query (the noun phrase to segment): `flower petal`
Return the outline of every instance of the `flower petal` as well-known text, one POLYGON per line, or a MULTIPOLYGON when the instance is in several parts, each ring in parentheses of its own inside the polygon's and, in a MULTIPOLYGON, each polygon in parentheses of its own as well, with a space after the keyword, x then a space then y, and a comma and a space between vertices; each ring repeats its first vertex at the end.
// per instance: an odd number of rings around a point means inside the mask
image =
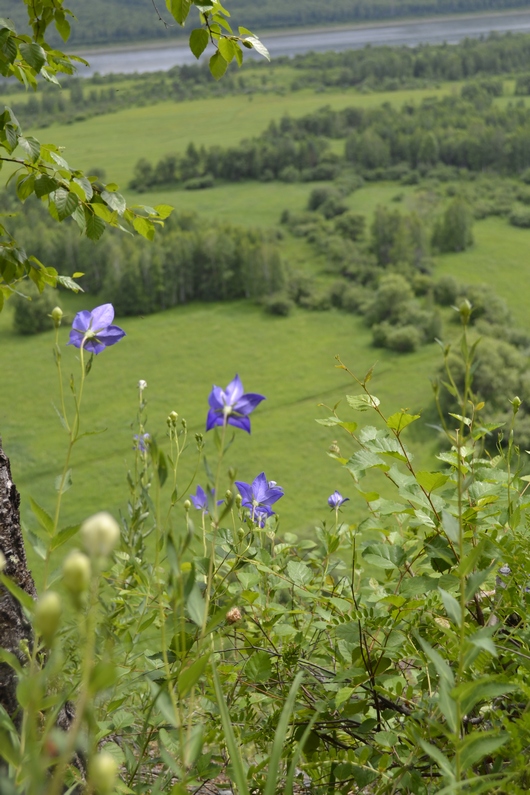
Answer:
POLYGON ((211 408, 214 409, 222 410, 224 406, 223 397, 224 393, 222 389, 218 386, 214 385, 208 399, 208 402, 211 408))
POLYGON ((207 416, 206 425, 206 431, 210 430, 216 426, 223 426, 223 418, 222 414, 217 413, 214 409, 210 409, 207 416))
POLYGON ((253 496, 252 485, 239 481, 235 481, 235 485, 236 485, 241 495, 243 504, 248 503, 252 506, 253 496))
POLYGON ((76 314, 72 326, 72 330, 78 331, 84 333, 89 329, 92 316, 88 310, 84 310, 76 314))
POLYGON ((108 303, 95 308, 91 313, 92 323, 92 329, 96 331, 104 329, 111 325, 114 319, 114 309, 112 304, 108 303))
POLYGON ((240 400, 243 395, 243 385, 237 373, 235 378, 230 382, 226 388, 225 392, 227 400, 228 405, 234 406, 240 400))
POLYGON ((86 341, 84 345, 84 350, 88 352, 96 355, 104 351, 106 347, 105 343, 102 342, 95 338, 91 338, 86 341))
POLYGON ((246 393, 238 400, 234 406, 234 409, 238 412, 244 415, 248 415, 258 406, 260 402, 266 399, 265 397, 256 393, 246 393))
POLYGON ((268 482, 264 472, 262 472, 253 480, 252 487, 253 491, 255 500, 260 503, 266 498, 268 490, 268 482))
POLYGON ((120 341, 126 334, 120 327, 111 325, 101 331, 97 333, 97 337, 98 341, 102 342, 106 346, 110 346, 120 341))
POLYGON ((74 329, 70 330, 69 342, 66 344, 73 345, 78 348, 82 348, 81 347, 84 337, 84 332, 78 331, 74 329))
MULTIPOLYGON (((251 430, 250 421, 248 417, 238 417, 234 415, 229 415, 227 420, 228 424, 232 425, 245 431, 250 434, 251 430)), ((220 423, 222 425, 222 418, 220 423)))

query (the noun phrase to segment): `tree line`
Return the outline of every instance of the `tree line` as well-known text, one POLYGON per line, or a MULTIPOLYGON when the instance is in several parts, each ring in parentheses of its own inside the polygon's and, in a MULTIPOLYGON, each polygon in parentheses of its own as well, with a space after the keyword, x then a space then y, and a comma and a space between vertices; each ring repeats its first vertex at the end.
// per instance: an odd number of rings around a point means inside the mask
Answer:
POLYGON ((297 119, 285 115, 278 124, 274 120, 260 136, 242 141, 239 145, 225 148, 218 145, 198 148, 191 142, 184 154, 168 154, 153 165, 144 157, 137 162, 130 185, 132 189, 143 191, 158 185, 179 184, 191 188, 210 187, 215 179, 233 182, 249 179, 264 181, 278 179, 286 182, 334 179, 348 164, 369 179, 402 179, 411 171, 424 173, 439 166, 476 172, 487 170, 503 174, 520 174, 530 167, 530 110, 521 103, 511 103, 503 108, 492 101, 502 91, 502 83, 489 79, 466 85, 459 96, 427 99, 417 105, 411 102, 398 109, 387 103, 375 108, 352 107, 337 111, 327 107, 297 119), (330 149, 330 139, 345 139, 344 153, 342 157, 330 149))

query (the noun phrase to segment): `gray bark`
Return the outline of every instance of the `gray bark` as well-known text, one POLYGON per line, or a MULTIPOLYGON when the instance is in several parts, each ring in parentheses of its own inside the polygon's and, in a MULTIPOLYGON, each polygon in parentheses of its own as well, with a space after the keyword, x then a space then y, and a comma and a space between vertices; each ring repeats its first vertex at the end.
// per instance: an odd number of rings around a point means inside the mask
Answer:
MULTIPOLYGON (((33 578, 28 568, 26 554, 20 524, 20 496, 12 479, 9 460, 3 450, 0 438, 0 549, 6 560, 6 566, 3 573, 13 580, 16 584, 33 598, 38 598, 33 578)), ((0 584, 0 646, 14 654, 23 662, 23 655, 20 650, 21 643, 25 642, 31 647, 33 640, 33 633, 31 625, 27 620, 19 602, 0 584)), ((16 675, 12 668, 4 663, 0 663, 0 704, 16 719, 17 702, 16 697, 16 675)))

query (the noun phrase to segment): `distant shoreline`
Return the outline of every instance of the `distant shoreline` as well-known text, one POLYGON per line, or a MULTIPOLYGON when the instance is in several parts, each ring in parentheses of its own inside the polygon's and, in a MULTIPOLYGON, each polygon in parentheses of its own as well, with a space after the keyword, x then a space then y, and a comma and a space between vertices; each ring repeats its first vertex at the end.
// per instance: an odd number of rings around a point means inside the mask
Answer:
MULTIPOLYGON (((451 21, 471 19, 488 19, 525 14, 530 15, 530 4, 525 7, 520 7, 502 11, 453 13, 428 16, 415 16, 391 17, 370 22, 321 25, 283 28, 279 29, 269 28, 253 31, 266 44, 267 36, 282 37, 289 37, 294 35, 315 33, 320 31, 328 33, 352 30, 357 31, 401 26, 406 23, 419 24, 435 23, 439 21, 451 21)), ((188 49, 186 34, 172 38, 139 40, 121 44, 82 46, 68 51, 71 55, 84 56, 142 51, 153 51, 171 48, 188 49)))

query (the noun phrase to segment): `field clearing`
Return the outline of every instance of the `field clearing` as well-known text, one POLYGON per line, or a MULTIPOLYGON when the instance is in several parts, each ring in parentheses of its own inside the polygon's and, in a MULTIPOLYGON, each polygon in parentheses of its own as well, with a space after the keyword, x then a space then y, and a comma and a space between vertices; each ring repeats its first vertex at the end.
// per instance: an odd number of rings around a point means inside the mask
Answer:
POLYGON ((378 106, 386 101, 399 105, 409 101, 419 102, 427 96, 440 96, 457 90, 458 84, 444 84, 440 89, 429 89, 361 94, 353 90, 345 91, 313 92, 307 90, 285 95, 269 94, 240 95, 181 102, 164 102, 150 106, 132 108, 108 115, 104 115, 67 125, 53 125, 46 129, 31 132, 42 142, 54 141, 65 147, 65 157, 73 167, 85 169, 100 167, 106 170, 108 180, 116 181, 124 190, 131 177, 138 158, 145 157, 152 162, 166 154, 183 152, 192 140, 196 146, 227 146, 239 143, 242 139, 258 135, 267 127, 271 120, 278 120, 287 114, 298 117, 327 105, 336 110, 351 106, 368 107, 378 106))
MULTIPOLYGON (((288 319, 270 317, 248 303, 188 306, 148 317, 122 319, 128 338, 96 359, 86 385, 83 429, 107 429, 106 433, 80 441, 73 457, 73 488, 64 495, 64 525, 98 509, 115 511, 125 508, 128 491, 126 475, 134 460, 132 433, 137 404, 136 385, 140 377, 148 381, 149 431, 164 443, 166 415, 173 409, 188 420, 190 433, 203 432, 209 393, 213 382, 224 386, 238 371, 246 389, 267 395, 267 400, 253 416, 252 437, 240 432, 228 456, 228 464, 238 464, 238 478, 252 479, 263 470, 286 489, 281 507, 282 529, 305 528, 327 517, 326 497, 337 487, 353 498, 348 516, 356 516, 362 508, 361 497, 355 498, 349 475, 325 454, 336 433, 313 421, 328 414, 317 403, 332 405, 358 389, 342 371, 334 369, 334 356, 339 353, 360 377, 378 360, 372 388, 390 413, 404 406, 415 411, 429 405, 431 389, 426 375, 435 369, 438 353, 436 346, 429 346, 412 356, 398 356, 371 348, 369 331, 353 316, 338 312, 316 313, 297 311, 288 319)), ((14 479, 23 495, 22 514, 31 523, 27 499, 31 495, 51 510, 54 478, 61 471, 66 441, 52 404, 59 401, 52 351, 52 332, 28 338, 17 337, 9 330, 10 311, 2 314, 0 329, 0 365, 4 383, 0 397, 0 428, 5 448, 12 459, 14 479)), ((422 469, 433 464, 434 431, 419 428, 423 448, 416 446, 422 469)), ((63 355, 64 376, 77 371, 76 350, 65 347, 63 355)), ((215 455, 211 433, 206 437, 208 457, 215 455)), ((82 298, 71 303, 86 307, 95 303, 82 298)), ((343 413, 353 420, 353 412, 344 405, 343 413)), ((193 454, 183 470, 190 473, 193 454)), ((61 331, 63 343, 67 338, 68 328, 61 331)), ((343 446, 344 453, 350 446, 347 438, 343 446)), ((202 470, 197 480, 204 483, 202 470)))
POLYGON ((508 304, 517 322, 525 329, 530 329, 529 309, 530 303, 530 230, 511 226, 505 219, 493 217, 476 223, 473 231, 475 243, 469 250, 455 254, 442 255, 435 258, 438 273, 450 274, 462 282, 490 284, 508 304))

